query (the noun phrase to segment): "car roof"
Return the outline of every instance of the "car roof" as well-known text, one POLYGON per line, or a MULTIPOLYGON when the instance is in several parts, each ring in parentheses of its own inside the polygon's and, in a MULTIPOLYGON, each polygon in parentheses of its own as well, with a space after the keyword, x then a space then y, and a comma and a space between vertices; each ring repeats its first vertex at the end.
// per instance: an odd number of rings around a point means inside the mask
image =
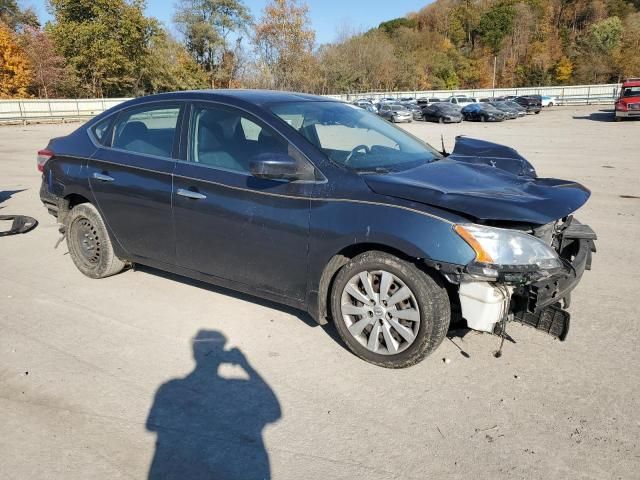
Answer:
POLYGON ((136 98, 132 103, 145 103, 150 101, 159 100, 201 99, 206 100, 234 100, 263 106, 282 103, 306 101, 341 102, 340 100, 309 94, 293 92, 268 90, 234 89, 209 89, 205 90, 195 90, 163 93, 136 98))

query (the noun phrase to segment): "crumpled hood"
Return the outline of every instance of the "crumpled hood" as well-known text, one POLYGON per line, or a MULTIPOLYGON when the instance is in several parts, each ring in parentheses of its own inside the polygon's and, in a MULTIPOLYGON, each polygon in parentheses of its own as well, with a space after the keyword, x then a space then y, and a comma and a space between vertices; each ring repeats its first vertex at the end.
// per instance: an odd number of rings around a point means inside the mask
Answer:
POLYGON ((538 178, 531 164, 509 147, 459 136, 454 151, 446 158, 404 172, 381 175, 364 175, 364 180, 374 192, 447 209, 482 220, 508 221, 539 224, 545 224, 566 216, 581 207, 590 196, 590 190, 575 182, 549 178, 538 178))

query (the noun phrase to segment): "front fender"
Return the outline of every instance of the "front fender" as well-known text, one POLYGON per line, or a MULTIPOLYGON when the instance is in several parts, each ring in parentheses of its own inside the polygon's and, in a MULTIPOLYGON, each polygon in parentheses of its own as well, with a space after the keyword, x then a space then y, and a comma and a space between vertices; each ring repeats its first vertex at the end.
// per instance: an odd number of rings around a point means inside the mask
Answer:
MULTIPOLYGON (((325 268, 335 256, 359 244, 374 244, 398 251, 411 258, 458 265, 466 265, 476 257, 471 247, 452 229, 454 225, 451 221, 426 212, 399 205, 345 200, 311 201, 310 243, 309 254, 309 310, 313 314, 323 307, 313 304, 324 300, 318 298, 325 268)), ((321 315, 314 315, 320 320, 321 315)))

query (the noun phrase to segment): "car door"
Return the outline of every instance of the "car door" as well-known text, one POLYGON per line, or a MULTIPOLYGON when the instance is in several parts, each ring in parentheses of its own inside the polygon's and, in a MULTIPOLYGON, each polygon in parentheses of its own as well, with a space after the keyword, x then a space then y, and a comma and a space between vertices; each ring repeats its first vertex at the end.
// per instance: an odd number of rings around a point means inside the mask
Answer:
POLYGON ((177 151, 177 127, 182 108, 180 103, 159 102, 122 110, 113 121, 108 139, 104 145, 100 144, 88 164, 89 183, 100 211, 109 229, 119 243, 132 257, 147 258, 171 264, 175 262, 175 241, 171 213, 172 175, 175 164, 174 156, 177 151))
POLYGON ((191 106, 185 140, 186 156, 175 166, 173 211, 176 234, 176 257, 180 266, 284 297, 303 300, 306 295, 310 197, 314 183, 256 178, 250 174, 250 161, 262 154, 291 154, 313 170, 313 166, 280 135, 261 121, 249 114, 233 107, 214 103, 195 103, 191 106))

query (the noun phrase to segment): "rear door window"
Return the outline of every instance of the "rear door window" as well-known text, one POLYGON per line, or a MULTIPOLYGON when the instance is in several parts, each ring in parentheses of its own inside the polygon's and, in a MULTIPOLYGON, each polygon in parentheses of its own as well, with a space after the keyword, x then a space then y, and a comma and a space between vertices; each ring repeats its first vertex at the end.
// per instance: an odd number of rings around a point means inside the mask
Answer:
POLYGON ((172 158, 173 147, 180 110, 180 105, 169 106, 164 104, 160 105, 142 107, 138 109, 126 111, 121 114, 116 122, 114 129, 112 147, 131 152, 165 158, 172 158))

